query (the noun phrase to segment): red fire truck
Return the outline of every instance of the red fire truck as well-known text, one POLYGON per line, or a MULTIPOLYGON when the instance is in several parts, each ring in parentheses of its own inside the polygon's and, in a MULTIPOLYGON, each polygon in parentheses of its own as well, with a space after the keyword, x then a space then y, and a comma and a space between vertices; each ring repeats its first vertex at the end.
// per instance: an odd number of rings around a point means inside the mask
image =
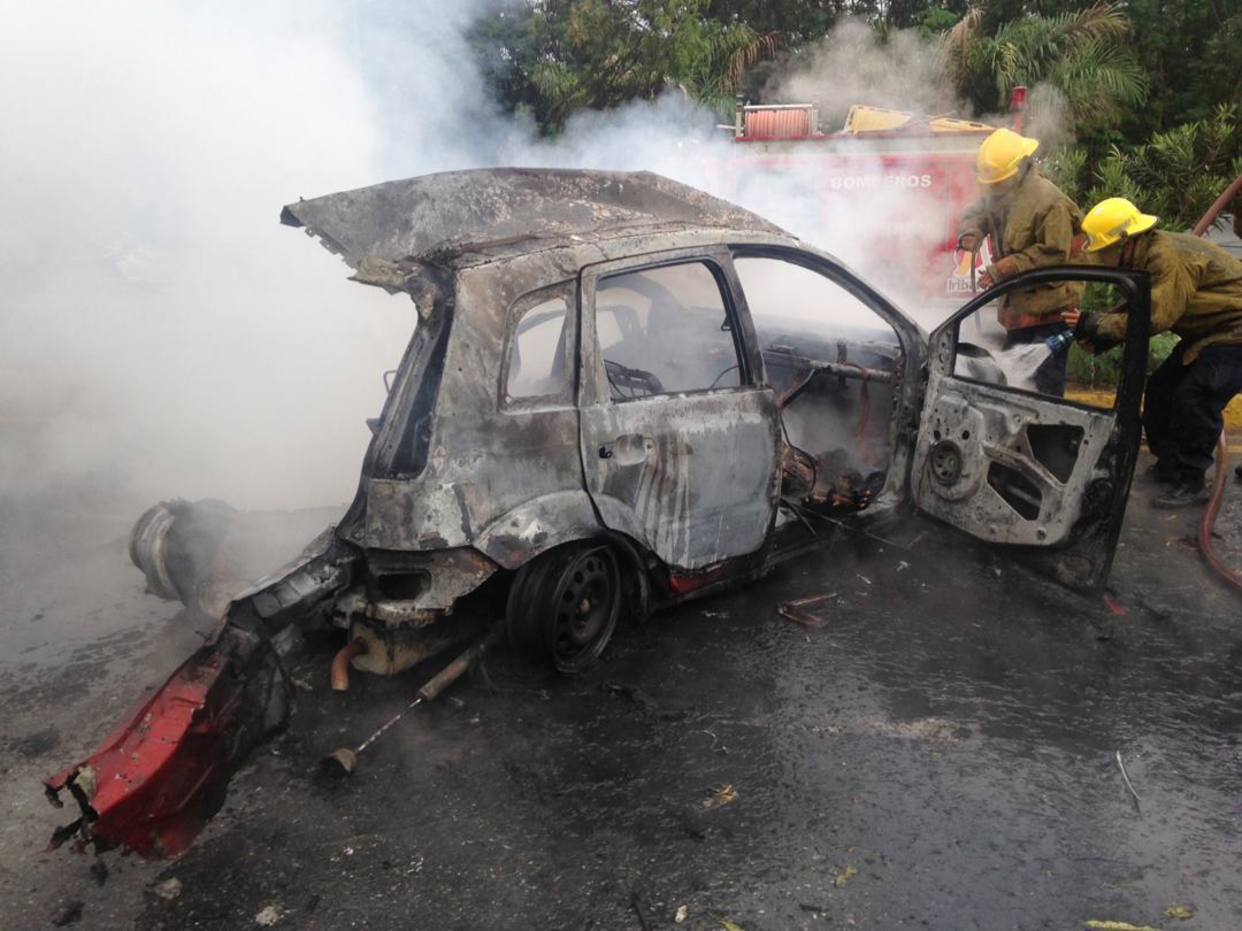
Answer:
MULTIPOLYGON (((956 305, 974 288, 970 254, 956 250, 957 223, 962 211, 980 195, 974 168, 978 146, 996 126, 945 116, 922 117, 906 112, 860 105, 851 107, 842 130, 825 132, 821 127, 819 114, 814 104, 748 105, 739 101, 732 130, 736 151, 725 170, 724 187, 739 190, 747 177, 796 174, 812 186, 808 202, 824 215, 823 227, 848 234, 834 218, 868 217, 876 222, 857 224, 864 252, 879 258, 901 257, 889 267, 901 281, 901 290, 931 301, 950 300, 956 305), (874 218, 876 209, 899 216, 874 218)), ((1013 127, 1020 132, 1026 88, 1017 88, 1012 98, 1013 127)), ((975 257, 976 272, 988 260, 985 253, 975 257)), ((833 250, 833 241, 818 244, 833 250)))

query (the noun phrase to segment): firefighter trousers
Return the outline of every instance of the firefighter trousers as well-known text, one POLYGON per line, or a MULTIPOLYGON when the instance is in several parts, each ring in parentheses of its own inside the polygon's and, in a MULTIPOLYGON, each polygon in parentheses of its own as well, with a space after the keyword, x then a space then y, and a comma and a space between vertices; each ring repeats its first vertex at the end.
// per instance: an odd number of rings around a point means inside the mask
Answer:
POLYGON ((1223 411, 1233 397, 1242 392, 1242 345, 1211 346, 1205 349, 1188 365, 1183 363, 1185 341, 1178 343, 1167 360, 1148 379, 1143 411, 1143 423, 1149 447, 1158 460, 1160 469, 1171 477, 1190 483, 1202 482, 1213 461, 1214 447, 1223 427, 1223 411))

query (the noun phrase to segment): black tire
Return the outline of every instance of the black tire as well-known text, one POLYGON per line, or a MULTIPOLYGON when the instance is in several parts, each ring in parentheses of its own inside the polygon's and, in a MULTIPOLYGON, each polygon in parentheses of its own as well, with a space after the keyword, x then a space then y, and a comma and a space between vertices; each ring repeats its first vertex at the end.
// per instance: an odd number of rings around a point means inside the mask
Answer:
POLYGON ((539 663, 550 663, 561 673, 571 675, 584 671, 596 662, 615 631, 623 597, 622 559, 608 543, 584 542, 567 545, 542 554, 519 571, 510 590, 506 613, 506 629, 510 643, 518 651, 539 663))

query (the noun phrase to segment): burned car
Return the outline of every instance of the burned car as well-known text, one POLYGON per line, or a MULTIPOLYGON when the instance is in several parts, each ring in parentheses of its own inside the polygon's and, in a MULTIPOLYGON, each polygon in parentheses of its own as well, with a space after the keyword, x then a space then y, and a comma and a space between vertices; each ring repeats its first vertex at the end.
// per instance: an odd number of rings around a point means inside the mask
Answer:
MULTIPOLYGON (((1027 273, 973 299, 930 335, 841 263, 746 210, 649 173, 497 169, 424 176, 289 204, 280 217, 342 257, 360 283, 411 296, 418 321, 373 431, 355 498, 344 517, 283 570, 230 595, 218 635, 192 657, 91 757, 46 781, 51 798, 70 792, 82 816, 59 833, 154 856, 178 853, 219 804, 230 772, 251 747, 285 723, 293 703, 287 663, 309 630, 340 630, 345 644, 334 672, 399 673, 498 622, 514 648, 567 674, 583 670, 604 650, 619 621, 759 576, 849 526, 870 527, 918 510, 983 541, 1006 545, 1068 585, 1091 589, 1107 578, 1136 454, 1150 289, 1141 275, 1119 270, 1064 268, 1027 273), (979 378, 960 325, 1011 291, 1068 279, 1111 284, 1130 302, 1132 323, 1117 402, 1106 411, 979 378)), ((192 506, 158 505, 136 526, 132 554, 156 590, 194 605, 215 545, 192 506)))

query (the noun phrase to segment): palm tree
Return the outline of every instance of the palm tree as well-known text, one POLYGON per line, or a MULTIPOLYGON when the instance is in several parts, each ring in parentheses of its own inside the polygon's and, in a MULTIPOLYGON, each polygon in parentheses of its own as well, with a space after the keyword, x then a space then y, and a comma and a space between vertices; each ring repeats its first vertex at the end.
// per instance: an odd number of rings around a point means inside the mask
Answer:
POLYGON ((694 62, 682 85, 687 92, 722 116, 732 114, 735 94, 746 72, 757 64, 774 58, 782 45, 782 36, 777 32, 758 33, 742 23, 719 26, 714 23, 704 29, 702 44, 706 53, 694 62))
POLYGON ((1027 14, 1002 24, 993 35, 984 35, 984 9, 973 6, 962 20, 945 35, 942 46, 948 70, 962 94, 972 97, 982 110, 1001 110, 1014 86, 1048 83, 1065 96, 1077 124, 1084 127, 1115 126, 1127 109, 1144 102, 1149 88, 1148 78, 1125 44, 1132 27, 1118 2, 1099 2, 1083 9, 1050 16, 1027 14))

